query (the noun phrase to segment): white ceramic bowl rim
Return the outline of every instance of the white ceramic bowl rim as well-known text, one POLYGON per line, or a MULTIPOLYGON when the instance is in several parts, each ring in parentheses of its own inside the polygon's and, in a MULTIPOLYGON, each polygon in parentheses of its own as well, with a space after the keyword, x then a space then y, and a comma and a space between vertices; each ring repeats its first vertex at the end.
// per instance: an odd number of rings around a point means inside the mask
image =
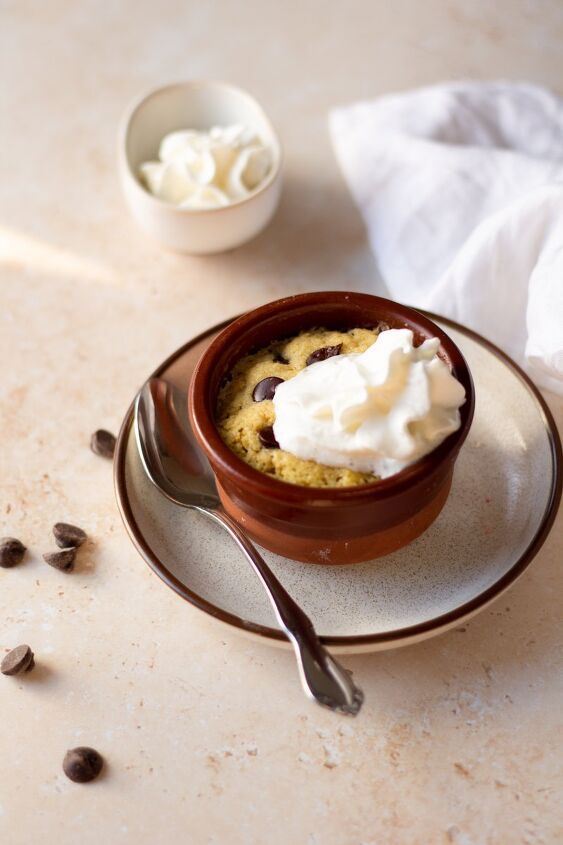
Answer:
POLYGON ((251 201, 266 190, 276 178, 280 170, 282 162, 282 151, 279 137, 261 104, 247 91, 232 84, 218 80, 196 79, 169 83, 149 90, 135 98, 127 109, 119 127, 118 138, 118 154, 125 167, 127 173, 143 196, 158 206, 191 216, 202 214, 208 215, 227 211, 234 207, 240 206, 251 201), (151 99, 170 89, 179 88, 204 88, 206 87, 223 88, 245 99, 256 107, 271 134, 272 149, 274 154, 272 167, 269 173, 262 183, 247 196, 231 202, 227 205, 214 208, 196 209, 182 208, 172 203, 167 202, 156 197, 144 188, 131 166, 127 153, 127 144, 131 123, 134 117, 144 106, 151 99))

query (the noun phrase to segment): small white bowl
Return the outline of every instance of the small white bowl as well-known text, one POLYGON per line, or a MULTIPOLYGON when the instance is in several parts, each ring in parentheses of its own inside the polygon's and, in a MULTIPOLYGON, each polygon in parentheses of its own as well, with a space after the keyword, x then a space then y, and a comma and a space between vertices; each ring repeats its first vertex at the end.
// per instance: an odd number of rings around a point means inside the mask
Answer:
POLYGON ((257 101, 244 91, 228 84, 202 80, 174 84, 153 90, 136 101, 127 112, 120 126, 118 144, 118 160, 120 179, 128 207, 138 224, 164 246, 173 250, 195 254, 217 253, 239 246, 257 235, 269 222, 278 204, 281 190, 281 150, 279 140, 267 116, 257 101), (143 187, 138 178, 139 167, 143 162, 157 159, 160 141, 169 132, 185 128, 207 130, 216 125, 227 125, 241 123, 254 129, 272 151, 273 159, 271 171, 261 185, 249 196, 223 207, 203 210, 182 209, 156 198, 143 187))

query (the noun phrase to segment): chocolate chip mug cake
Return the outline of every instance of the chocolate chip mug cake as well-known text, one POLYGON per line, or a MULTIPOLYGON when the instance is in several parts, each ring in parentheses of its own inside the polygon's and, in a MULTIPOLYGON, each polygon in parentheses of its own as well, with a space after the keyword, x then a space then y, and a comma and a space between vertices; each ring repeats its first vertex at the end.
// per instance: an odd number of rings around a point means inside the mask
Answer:
POLYGON ((273 398, 278 385, 297 375, 300 371, 314 363, 340 354, 361 353, 374 343, 381 329, 377 328, 359 328, 343 331, 320 329, 308 330, 290 339, 275 343, 243 358, 236 364, 219 394, 216 421, 221 436, 234 453, 256 469, 291 483, 314 487, 342 487, 373 482, 377 478, 371 473, 358 472, 346 467, 334 467, 303 459, 279 448, 273 432, 275 417, 273 398))
POLYGON ((226 511, 261 546, 285 557, 314 563, 347 564, 386 555, 414 540, 433 523, 448 498, 456 459, 469 431, 474 411, 474 391, 471 376, 460 350, 446 333, 423 314, 382 298, 356 292, 318 292, 287 297, 250 311, 223 328, 204 351, 191 377, 188 408, 191 425, 216 477, 219 496, 226 511))
POLYGON ((465 399, 465 391, 438 354, 439 339, 427 339, 416 348, 411 329, 391 329, 382 324, 374 328, 354 328, 347 331, 313 329, 245 356, 233 368, 219 394, 216 421, 221 436, 234 453, 256 469, 284 481, 310 487, 346 487, 371 483, 395 473, 432 450, 460 425, 459 408, 465 399))

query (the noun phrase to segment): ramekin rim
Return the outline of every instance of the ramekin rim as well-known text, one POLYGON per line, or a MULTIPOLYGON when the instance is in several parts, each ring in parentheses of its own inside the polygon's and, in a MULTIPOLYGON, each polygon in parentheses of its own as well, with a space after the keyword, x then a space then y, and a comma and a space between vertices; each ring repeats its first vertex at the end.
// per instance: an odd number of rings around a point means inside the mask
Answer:
POLYGON ((464 356, 449 335, 426 316, 413 308, 376 295, 346 291, 319 291, 286 297, 270 302, 244 313, 226 326, 203 353, 195 368, 191 381, 188 400, 190 419, 199 442, 218 475, 224 474, 230 481, 251 489, 253 494, 289 504, 310 505, 320 500, 324 507, 358 503, 366 499, 378 500, 399 494, 428 475, 460 449, 469 432, 474 413, 475 395, 473 379, 464 356), (465 380, 466 395, 461 426, 431 452, 389 477, 365 484, 341 488, 311 487, 291 483, 270 476, 252 467, 232 452, 220 436, 203 394, 197 395, 206 366, 210 366, 213 354, 220 350, 227 335, 254 320, 257 314, 270 315, 287 304, 318 300, 328 295, 337 295, 358 300, 379 300, 403 311, 414 312, 421 321, 433 327, 442 341, 452 346, 460 360, 465 380), (202 411, 209 431, 209 436, 202 428, 202 411))

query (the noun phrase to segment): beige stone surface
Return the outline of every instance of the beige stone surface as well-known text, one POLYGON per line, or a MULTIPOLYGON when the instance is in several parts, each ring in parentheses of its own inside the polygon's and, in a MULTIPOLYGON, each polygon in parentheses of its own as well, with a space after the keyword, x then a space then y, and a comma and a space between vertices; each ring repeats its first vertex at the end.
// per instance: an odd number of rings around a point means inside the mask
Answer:
MULTIPOLYGON (((89 434, 100 425, 116 430, 134 392, 151 369, 191 335, 236 312, 290 292, 327 288, 377 289, 376 273, 359 220, 330 152, 325 115, 331 105, 447 78, 500 76, 531 79, 561 90, 563 11, 559 0, 498 2, 429 0, 289 2, 87 2, 4 2, 0 6, 0 362, 0 534, 17 535, 32 549, 23 566, 0 572, 0 651, 25 641, 36 651, 37 669, 25 678, 0 677, 0 842, 5 845, 92 843, 162 845, 185 843, 327 845, 505 845, 550 845, 563 842, 561 753, 563 673, 561 662, 561 517, 530 570, 506 595, 460 630, 404 650, 346 659, 366 690, 367 702, 358 720, 344 721, 307 703, 300 692, 291 655, 239 639, 183 603, 148 570, 128 541, 114 502, 110 465, 88 451, 89 434), (253 243, 229 254, 199 259, 164 253, 133 226, 122 204, 115 172, 115 128, 129 99, 159 82, 197 76, 229 79, 252 91, 270 112, 285 145, 286 188, 276 221, 253 243), (58 520, 76 521, 91 537, 74 575, 61 574, 42 563, 41 553, 52 548, 51 525, 58 520), (107 757, 105 776, 85 787, 69 783, 60 770, 65 750, 77 744, 92 744, 107 757)), ((550 398, 557 419, 563 423, 563 401, 550 398)))

